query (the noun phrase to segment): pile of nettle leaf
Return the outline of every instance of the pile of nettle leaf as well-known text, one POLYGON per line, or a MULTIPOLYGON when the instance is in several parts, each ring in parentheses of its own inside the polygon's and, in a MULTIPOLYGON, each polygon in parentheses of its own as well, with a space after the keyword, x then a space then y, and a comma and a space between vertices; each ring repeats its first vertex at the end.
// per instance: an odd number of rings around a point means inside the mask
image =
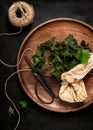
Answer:
POLYGON ((48 68, 50 68, 51 74, 54 77, 58 80, 60 81, 60 77, 61 73, 65 72, 71 69, 78 64, 82 63, 83 64, 87 63, 88 60, 90 56, 90 49, 87 43, 86 43, 83 39, 79 45, 78 45, 77 41, 74 37, 74 36, 70 34, 68 37, 67 37, 62 41, 56 41, 54 36, 50 40, 46 41, 45 42, 40 44, 37 48, 36 54, 33 57, 33 61, 35 66, 40 67, 44 66, 48 68), (48 56, 47 57, 47 61, 46 58, 46 53, 49 52, 48 56))

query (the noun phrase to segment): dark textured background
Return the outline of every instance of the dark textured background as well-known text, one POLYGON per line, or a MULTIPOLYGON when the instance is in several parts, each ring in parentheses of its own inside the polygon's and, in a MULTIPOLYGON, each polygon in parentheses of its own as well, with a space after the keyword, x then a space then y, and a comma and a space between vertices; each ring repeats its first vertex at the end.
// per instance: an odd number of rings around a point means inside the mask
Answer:
MULTIPOLYGON (((70 113, 59 113, 51 112, 40 107, 27 97, 27 96, 24 92, 19 82, 17 75, 9 81, 7 88, 8 93, 13 100, 17 106, 20 112, 21 116, 21 121, 19 125, 18 130, 93 130, 93 104, 82 110, 76 112, 70 113), (25 100, 29 103, 26 109, 22 109, 19 104, 20 99, 21 100, 25 100)), ((31 25, 27 27, 23 28, 23 30, 21 34, 14 36, 0 36, 0 58, 2 58, 6 63, 11 64, 16 64, 16 60, 18 51, 21 44, 23 40, 30 31, 39 24, 45 21, 53 18, 62 17, 68 17, 78 19, 83 21, 87 23, 92 26, 93 26, 93 0, 24 0, 27 2, 33 4, 35 11, 35 16, 34 23, 31 25)), ((7 112, 8 110, 8 106, 12 106, 6 98, 4 92, 4 84, 7 77, 12 73, 16 71, 16 68, 8 68, 0 64, 0 130, 13 130, 16 124, 17 120, 17 115, 16 111, 14 116, 9 117, 7 112)), ((9 7, 15 0, 1 0, 0 3, 0 33, 5 32, 15 32, 19 29, 10 24, 8 20, 7 12, 9 7)))

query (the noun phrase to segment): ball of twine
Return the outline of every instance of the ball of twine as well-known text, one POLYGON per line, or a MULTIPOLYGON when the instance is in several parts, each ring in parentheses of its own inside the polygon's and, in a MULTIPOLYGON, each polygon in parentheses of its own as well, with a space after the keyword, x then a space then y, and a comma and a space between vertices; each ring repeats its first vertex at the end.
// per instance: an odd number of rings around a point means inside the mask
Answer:
POLYGON ((10 6, 9 10, 8 11, 9 20, 11 23, 13 25, 18 27, 22 27, 27 26, 33 22, 34 16, 35 15, 33 6, 32 5, 22 1, 17 1, 19 2, 16 2, 10 6), (19 11, 21 15, 20 16, 19 18, 17 15, 17 11, 19 11))

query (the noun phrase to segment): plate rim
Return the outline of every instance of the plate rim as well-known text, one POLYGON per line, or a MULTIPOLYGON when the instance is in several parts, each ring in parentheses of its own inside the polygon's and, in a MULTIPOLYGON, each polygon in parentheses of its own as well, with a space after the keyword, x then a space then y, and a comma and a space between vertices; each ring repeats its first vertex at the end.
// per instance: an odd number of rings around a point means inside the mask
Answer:
MULTIPOLYGON (((81 24, 86 27, 90 29, 92 31, 93 31, 93 27, 86 23, 80 20, 72 18, 67 18, 63 17, 65 18, 56 18, 48 20, 44 22, 43 22, 32 29, 26 36, 22 42, 19 48, 19 50, 17 56, 17 64, 18 62, 19 61, 22 48, 24 46, 25 42, 29 37, 31 35, 37 30, 41 27, 49 23, 57 21, 70 21, 75 22, 81 24)), ((85 108, 91 104, 92 102, 93 104, 93 101, 91 101, 84 105, 78 108, 75 108, 71 110, 67 110, 63 111, 64 110, 60 111, 56 111, 54 108, 54 110, 52 109, 48 109, 48 107, 47 107, 41 103, 42 104, 35 102, 36 101, 32 99, 29 93, 27 93, 27 91, 24 84, 23 84, 22 80, 20 76, 20 73, 18 73, 18 78, 20 83, 22 87, 22 88, 26 94, 26 96, 27 94, 29 98, 35 103, 41 107, 50 111, 54 112, 63 113, 74 112, 85 108)), ((19 64, 17 67, 17 70, 19 70, 19 64)))

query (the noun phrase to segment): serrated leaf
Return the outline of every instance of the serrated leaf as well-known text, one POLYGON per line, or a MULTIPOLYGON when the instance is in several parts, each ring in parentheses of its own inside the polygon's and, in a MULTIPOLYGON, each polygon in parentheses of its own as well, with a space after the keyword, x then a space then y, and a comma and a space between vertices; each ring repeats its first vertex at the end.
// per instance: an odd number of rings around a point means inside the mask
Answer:
POLYGON ((45 62, 44 67, 44 68, 48 69, 46 68, 49 68, 49 63, 47 62, 45 62))
POLYGON ((9 116, 16 114, 14 113, 14 109, 10 106, 9 105, 8 112, 9 116))
POLYGON ((90 56, 89 50, 87 50, 83 49, 82 52, 81 63, 83 64, 87 63, 90 56))
POLYGON ((78 60, 80 60, 82 55, 82 49, 80 48, 79 47, 76 53, 74 53, 75 58, 78 60))
POLYGON ((20 104, 22 108, 26 108, 27 106, 27 101, 22 100, 24 101, 19 101, 19 105, 20 104))
POLYGON ((51 72, 51 76, 52 75, 57 79, 61 78, 60 77, 60 74, 71 69, 78 64, 82 63, 83 64, 87 63, 87 62, 89 58, 90 52, 90 48, 89 48, 87 43, 84 41, 83 41, 78 45, 77 41, 71 33, 70 35, 69 35, 62 41, 55 41, 55 38, 51 38, 50 40, 46 41, 43 43, 41 43, 39 48, 37 48, 37 51, 35 56, 34 57, 34 62, 35 66, 40 67, 44 66, 42 65, 49 66, 51 72), (46 52, 48 49, 48 56, 46 56, 46 52), (43 51, 38 53, 37 53, 38 51, 43 51), (43 54, 42 56, 40 55, 43 54))

